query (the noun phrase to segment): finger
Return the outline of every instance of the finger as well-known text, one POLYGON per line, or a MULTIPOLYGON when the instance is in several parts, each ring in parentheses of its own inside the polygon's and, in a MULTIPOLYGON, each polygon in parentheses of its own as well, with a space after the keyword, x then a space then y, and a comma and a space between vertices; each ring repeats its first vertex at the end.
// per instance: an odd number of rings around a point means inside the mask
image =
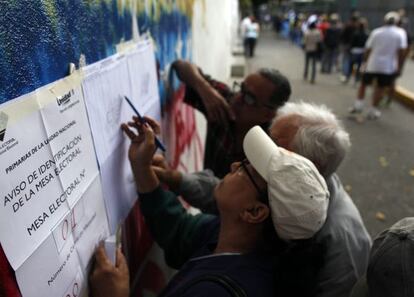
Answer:
POLYGON ((102 267, 107 266, 111 266, 112 265, 106 254, 103 244, 100 244, 97 248, 95 252, 95 259, 97 266, 101 266, 102 267))
POLYGON ((161 167, 166 167, 167 164, 166 164, 164 156, 160 154, 156 154, 153 156, 152 165, 153 165, 161 167))
POLYGON ((121 128, 131 141, 137 136, 132 130, 130 130, 127 124, 123 124, 122 123, 121 128))
POLYGON ((160 134, 161 130, 160 124, 157 121, 150 117, 144 116, 144 120, 151 126, 155 133, 156 134, 160 134))
POLYGON ((160 167, 156 166, 152 166, 153 169, 158 178, 163 182, 165 182, 166 178, 165 179, 166 174, 166 170, 160 167))
POLYGON ((120 271, 124 273, 128 273, 128 267, 127 262, 125 257, 121 251, 121 248, 117 248, 116 253, 116 266, 120 271))
POLYGON ((143 133, 142 130, 142 126, 146 124, 144 123, 142 123, 137 117, 133 117, 133 121, 132 122, 128 122, 128 126, 135 128, 138 132, 139 134, 143 133))
POLYGON ((150 145, 155 146, 155 140, 154 133, 152 129, 149 125, 142 125, 143 133, 145 136, 145 141, 150 145))

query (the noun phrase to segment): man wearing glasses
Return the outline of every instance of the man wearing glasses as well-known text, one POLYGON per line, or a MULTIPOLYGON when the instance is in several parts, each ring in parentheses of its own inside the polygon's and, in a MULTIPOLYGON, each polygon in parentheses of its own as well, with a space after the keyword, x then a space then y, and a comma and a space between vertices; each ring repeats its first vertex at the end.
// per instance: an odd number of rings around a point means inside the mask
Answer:
POLYGON ((227 173, 232 162, 241 160, 245 157, 242 148, 242 141, 249 128, 259 124, 263 129, 267 129, 278 108, 288 101, 291 91, 289 80, 277 70, 264 68, 248 76, 241 84, 235 83, 232 89, 228 86, 203 74, 201 70, 187 61, 177 60, 171 65, 179 78, 186 86, 185 102, 202 112, 207 117, 207 135, 205 149, 204 167, 212 170, 220 179, 227 173))
MULTIPOLYGON (((243 162, 236 162, 231 165, 231 170, 214 191, 221 217, 204 214, 191 215, 186 212, 176 195, 163 189, 151 163, 156 148, 153 131, 149 125, 156 131, 160 129, 153 121, 143 124, 137 119, 121 127, 131 141, 129 157, 137 188, 142 212, 154 238, 164 251, 167 263, 171 266, 179 270, 159 296, 168 297, 212 296, 225 297, 235 296, 268 297, 277 296, 277 288, 281 283, 274 281, 274 259, 282 257, 277 252, 278 241, 305 241, 313 237, 320 229, 326 218, 329 196, 327 185, 311 161, 277 146, 258 125, 247 132, 242 145, 249 163, 243 162)), ((106 255, 103 247, 99 247, 95 255, 95 264, 90 277, 91 296, 107 297, 129 297, 128 272, 123 255, 118 251, 116 265, 112 265, 106 255)))

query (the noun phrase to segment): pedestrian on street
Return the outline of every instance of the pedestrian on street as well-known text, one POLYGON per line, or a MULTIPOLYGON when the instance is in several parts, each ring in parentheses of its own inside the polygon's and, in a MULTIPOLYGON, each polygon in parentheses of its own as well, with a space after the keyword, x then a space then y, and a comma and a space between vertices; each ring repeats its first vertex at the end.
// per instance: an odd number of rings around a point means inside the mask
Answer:
POLYGON ((346 78, 350 75, 351 70, 350 65, 351 53, 350 53, 352 37, 359 24, 359 15, 355 13, 348 22, 343 29, 341 36, 341 44, 342 66, 342 73, 341 80, 342 82, 346 82, 346 78))
POLYGON ((346 83, 348 82, 355 66, 355 86, 360 80, 360 74, 361 66, 363 61, 365 49, 365 45, 368 38, 367 25, 367 20, 361 19, 359 23, 358 28, 354 33, 351 40, 351 47, 350 52, 351 56, 350 61, 350 67, 351 71, 349 71, 346 79, 346 83))
POLYGON ((320 31, 316 26, 316 22, 312 22, 309 26, 308 30, 305 32, 304 39, 303 44, 304 42, 305 59, 304 76, 304 80, 308 80, 308 75, 309 65, 310 63, 312 68, 311 73, 310 83, 315 84, 316 72, 317 63, 321 51, 322 39, 322 35, 320 31))
POLYGON ((327 28, 323 42, 324 47, 323 48, 323 54, 321 64, 321 72, 324 73, 330 74, 334 65, 336 66, 338 64, 336 63, 338 56, 339 52, 340 38, 342 30, 339 25, 339 18, 337 14, 332 14, 330 17, 330 24, 329 28, 327 28))
POLYGON ((368 119, 376 119, 380 117, 381 113, 378 109, 378 105, 383 97, 385 89, 392 86, 396 78, 401 74, 402 68, 404 62, 407 45, 407 40, 405 32, 400 28, 396 26, 399 21, 399 14, 396 12, 389 12, 384 16, 385 25, 374 30, 370 35, 365 46, 366 50, 365 59, 367 62, 365 71, 362 77, 362 82, 359 88, 357 96, 353 106, 350 110, 350 113, 361 113, 363 109, 366 86, 376 82, 372 97, 372 105, 367 115, 368 119))
POLYGON ((248 45, 247 38, 246 34, 248 26, 250 26, 253 15, 252 14, 245 16, 242 20, 240 26, 240 32, 243 42, 244 53, 247 57, 248 53, 248 45))
POLYGON ((247 25, 246 30, 247 53, 248 58, 249 57, 253 57, 258 38, 259 37, 260 29, 259 23, 257 21, 254 17, 251 17, 251 23, 247 25))

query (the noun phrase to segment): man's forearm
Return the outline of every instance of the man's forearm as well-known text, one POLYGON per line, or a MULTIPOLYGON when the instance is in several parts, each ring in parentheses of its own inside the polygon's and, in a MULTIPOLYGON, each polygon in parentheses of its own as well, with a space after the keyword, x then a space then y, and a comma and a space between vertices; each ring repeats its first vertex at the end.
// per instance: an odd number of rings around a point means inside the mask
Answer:
POLYGON ((364 54, 363 61, 365 63, 367 62, 371 52, 371 49, 366 49, 364 54))
POLYGON ((172 67, 176 72, 179 79, 187 85, 191 87, 199 93, 201 93, 207 88, 211 86, 209 84, 201 74, 198 68, 193 64, 187 61, 181 60, 176 60, 172 65, 172 67))
POLYGON ((398 72, 401 73, 406 59, 406 49, 400 49, 398 52, 397 56, 398 58, 398 72))
POLYGON ((214 200, 214 189, 221 180, 215 177, 212 171, 207 169, 207 170, 202 171, 189 174, 183 174, 179 186, 178 193, 183 197, 186 202, 195 207, 200 209, 203 213, 218 214, 215 198, 214 200))

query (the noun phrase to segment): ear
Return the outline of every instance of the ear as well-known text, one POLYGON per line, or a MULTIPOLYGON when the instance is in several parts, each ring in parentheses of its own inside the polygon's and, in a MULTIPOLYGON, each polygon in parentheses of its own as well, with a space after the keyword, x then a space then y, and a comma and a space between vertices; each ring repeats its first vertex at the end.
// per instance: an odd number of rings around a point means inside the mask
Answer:
POLYGON ((269 207, 266 205, 260 202, 256 202, 253 206, 249 208, 242 211, 240 215, 242 220, 248 223, 254 224, 258 224, 261 223, 267 219, 270 213, 269 207))

